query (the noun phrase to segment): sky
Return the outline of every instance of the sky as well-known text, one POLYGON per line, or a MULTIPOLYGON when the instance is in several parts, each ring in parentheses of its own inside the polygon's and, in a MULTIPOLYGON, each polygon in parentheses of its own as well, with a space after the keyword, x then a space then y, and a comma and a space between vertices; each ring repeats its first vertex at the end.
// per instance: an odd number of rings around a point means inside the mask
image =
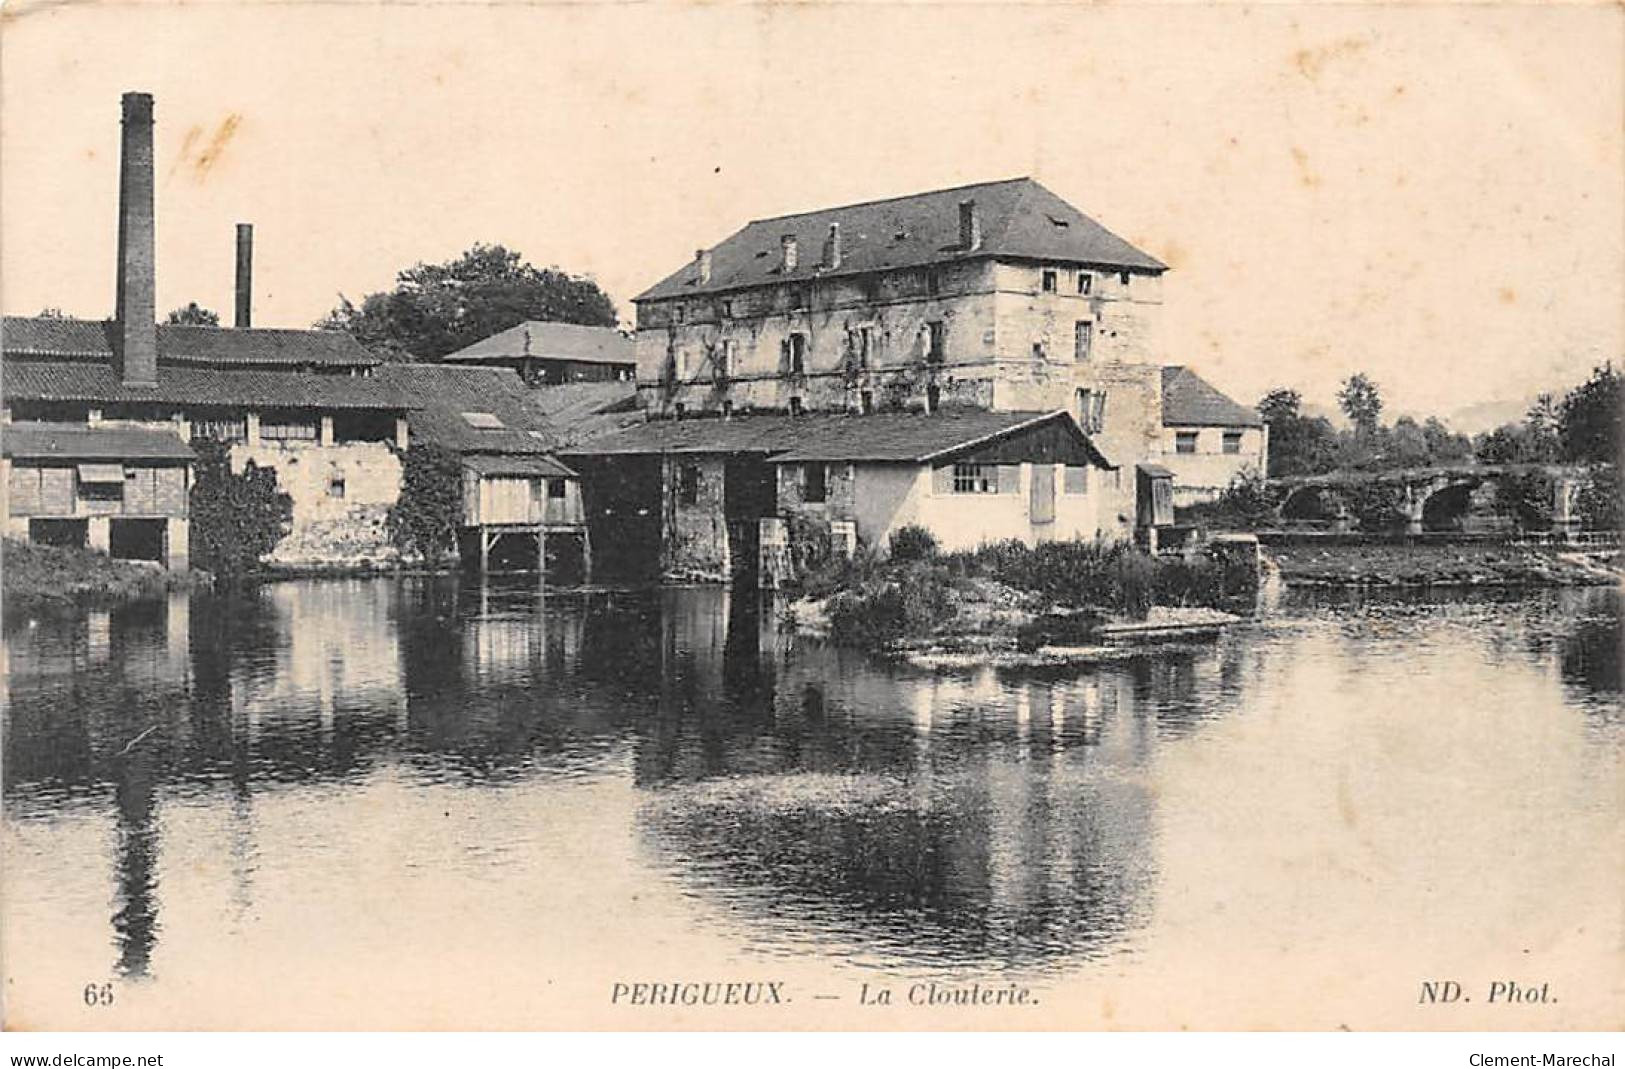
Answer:
POLYGON ((23 3, 8 4, 0 31, 0 308, 29 315, 49 306, 96 319, 113 311, 119 94, 138 89, 156 95, 158 310, 197 301, 230 317, 235 222, 255 223, 255 325, 308 326, 339 300, 387 288, 402 267, 452 258, 475 241, 506 243, 535 263, 595 277, 630 324, 633 296, 752 219, 1025 173, 1169 264, 1159 335, 1164 362, 1189 364, 1245 403, 1280 385, 1329 407, 1340 379, 1363 370, 1379 383, 1391 413, 1517 409, 1536 391, 1567 386, 1625 351, 1625 9, 1616 6, 1252 6, 639 3, 635 4, 23 3))

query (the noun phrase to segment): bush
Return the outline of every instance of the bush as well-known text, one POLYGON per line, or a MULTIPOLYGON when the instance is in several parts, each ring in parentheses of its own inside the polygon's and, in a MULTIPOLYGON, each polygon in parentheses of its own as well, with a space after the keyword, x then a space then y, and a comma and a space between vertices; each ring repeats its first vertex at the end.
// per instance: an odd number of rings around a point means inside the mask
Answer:
POLYGON ((462 515, 462 465, 460 456, 453 450, 432 443, 414 442, 405 454, 402 489, 397 501, 389 510, 386 522, 392 539, 403 553, 416 551, 428 565, 436 563, 455 547, 455 537, 462 515))
POLYGON ((1575 509, 1585 530, 1619 530, 1621 526, 1621 500, 1625 490, 1625 483, 1621 479, 1620 469, 1614 465, 1599 465, 1590 469, 1586 481, 1579 489, 1574 501, 1575 509))
POLYGON ((916 525, 907 525, 894 532, 890 540, 890 551, 893 559, 902 562, 930 560, 938 555, 939 544, 935 536, 926 528, 916 525))
POLYGON ((953 577, 946 568, 916 563, 858 588, 835 595, 829 606, 831 637, 838 644, 876 651, 883 650, 903 638, 926 635, 952 618, 955 613, 951 592, 953 577))
POLYGON ((247 461, 241 474, 231 473, 228 444, 203 440, 194 445, 198 457, 190 500, 190 553, 192 565, 228 579, 250 576, 262 570, 264 560, 286 533, 292 521, 292 499, 279 489, 276 471, 247 461))

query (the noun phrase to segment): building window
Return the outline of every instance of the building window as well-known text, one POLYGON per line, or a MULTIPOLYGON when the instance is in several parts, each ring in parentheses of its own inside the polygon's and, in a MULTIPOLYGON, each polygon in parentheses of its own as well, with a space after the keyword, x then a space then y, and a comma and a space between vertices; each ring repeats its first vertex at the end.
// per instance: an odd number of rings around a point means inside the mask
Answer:
POLYGON ((319 427, 316 421, 292 416, 266 416, 261 419, 260 436, 262 440, 275 441, 316 441, 319 436, 319 427))
POLYGON ((1075 323, 1075 361, 1080 362, 1085 362, 1089 360, 1092 346, 1093 322, 1086 320, 1080 320, 1075 323))
POLYGON ((1085 270, 1080 270, 1077 277, 1077 293, 1082 296, 1089 296, 1092 292, 1094 276, 1092 272, 1085 270))
POLYGON ((720 315, 725 318, 732 318, 734 313, 734 305, 732 299, 725 299, 720 302, 720 315))
POLYGON ((730 399, 723 399, 721 406, 722 415, 725 419, 731 417, 735 403, 730 399))
POLYGON ((729 379, 733 363, 734 343, 731 339, 719 342, 715 353, 714 380, 719 383, 724 383, 729 379))
POLYGON ((933 363, 942 363, 945 359, 945 344, 946 326, 944 321, 940 320, 928 321, 928 344, 927 361, 933 363))
POLYGON ((1223 434, 1223 453, 1228 454, 1240 454, 1244 432, 1237 430, 1225 430, 1223 434))
POLYGON ((1057 272, 1054 270, 1043 270, 1041 274, 1041 288, 1043 293, 1055 293, 1057 290, 1057 272))
POLYGON ((789 335, 787 339, 787 346, 789 369, 790 375, 799 376, 805 374, 806 356, 808 338, 806 334, 797 332, 789 335))
POLYGON ((191 436, 194 441, 209 440, 223 442, 235 442, 247 440, 246 418, 241 417, 220 419, 202 419, 194 420, 191 425, 191 436))
POLYGON ((1086 388, 1081 388, 1076 391, 1077 419, 1084 432, 1091 434, 1100 433, 1103 427, 1106 396, 1105 391, 1098 391, 1086 388))
POLYGON ((827 492, 827 469, 825 465, 821 464, 807 464, 803 466, 803 479, 802 500, 807 503, 825 503, 827 492))
POLYGON ((1088 493, 1089 483, 1089 467, 1069 465, 1064 468, 1063 487, 1064 493, 1070 495, 1082 495, 1088 493))
POLYGON ((77 495, 80 500, 104 502, 122 502, 125 496, 125 479, 134 477, 134 472, 127 473, 121 465, 85 464, 79 466, 77 495))
POLYGON ((678 472, 677 487, 679 503, 683 505, 693 505, 697 503, 700 475, 698 467, 692 464, 684 464, 679 467, 678 472))
POLYGON ((1126 271, 1119 272, 1119 284, 1126 287, 1130 284, 1130 273, 1126 271))
POLYGON ((940 277, 938 272, 934 270, 928 270, 926 273, 926 286, 928 295, 934 297, 939 295, 940 291, 940 277))
POLYGON ((868 370, 873 355, 874 345, 874 327, 865 325, 858 328, 856 341, 857 353, 857 367, 861 370, 868 370))
POLYGON ((674 416, 678 420, 682 420, 686 412, 686 404, 679 402, 673 405, 674 416))
POLYGON ((1180 454, 1193 454, 1197 452, 1198 432, 1194 430, 1190 431, 1176 431, 1176 452, 1180 454))
POLYGON ((329 476, 327 491, 328 497, 343 499, 346 495, 346 480, 343 472, 334 472, 329 476))
POLYGON ((993 465, 971 464, 955 464, 953 468, 952 488, 954 494, 996 494, 998 489, 997 468, 993 465))
POLYGON ((1042 341, 1036 341, 1032 343, 1032 356, 1034 360, 1042 360, 1046 359, 1046 352, 1042 341))
POLYGON ((790 294, 791 298, 791 308, 799 310, 803 310, 809 307, 809 296, 808 287, 804 286, 797 286, 791 288, 790 294))
POLYGON ((547 480, 547 496, 551 499, 562 499, 566 497, 566 480, 562 478, 551 478, 547 480))
POLYGON ((789 411, 791 415, 796 416, 802 415, 804 410, 802 398, 798 395, 792 395, 789 399, 789 411))
POLYGON ((940 407, 940 387, 934 384, 927 385, 926 396, 926 411, 929 413, 935 413, 940 407))
POLYGON ((674 322, 678 324, 684 323, 686 318, 686 309, 684 305, 680 303, 675 303, 672 308, 672 317, 674 322))
POLYGON ((869 391, 862 391, 860 394, 860 411, 864 414, 870 414, 873 410, 874 402, 873 393, 869 391))

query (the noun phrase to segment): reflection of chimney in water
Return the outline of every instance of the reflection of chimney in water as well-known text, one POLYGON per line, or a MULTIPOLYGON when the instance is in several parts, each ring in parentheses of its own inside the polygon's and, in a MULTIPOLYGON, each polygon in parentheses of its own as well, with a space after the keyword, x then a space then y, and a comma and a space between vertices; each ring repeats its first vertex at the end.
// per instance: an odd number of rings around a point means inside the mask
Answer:
POLYGON ((150 94, 132 92, 123 94, 119 201, 116 315, 118 369, 125 385, 155 386, 157 363, 155 289, 153 141, 153 99, 150 94))
POLYGON ((154 740, 141 740, 126 753, 114 758, 114 792, 118 826, 116 869, 116 908, 111 919, 119 952, 117 971, 128 978, 147 975, 157 930, 157 909, 155 897, 157 843, 154 740))

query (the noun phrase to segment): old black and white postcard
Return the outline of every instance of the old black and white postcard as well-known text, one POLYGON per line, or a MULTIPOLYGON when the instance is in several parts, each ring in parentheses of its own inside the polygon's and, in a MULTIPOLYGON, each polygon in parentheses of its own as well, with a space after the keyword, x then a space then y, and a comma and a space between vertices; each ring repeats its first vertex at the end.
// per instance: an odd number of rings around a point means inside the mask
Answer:
POLYGON ((1625 715, 1621 715, 1620 364, 1625 352, 1625 19, 1619 6, 20 3, 0 23, 5 687, 0 902, 8 1030, 1610 1030, 1625 1007, 1625 715))

